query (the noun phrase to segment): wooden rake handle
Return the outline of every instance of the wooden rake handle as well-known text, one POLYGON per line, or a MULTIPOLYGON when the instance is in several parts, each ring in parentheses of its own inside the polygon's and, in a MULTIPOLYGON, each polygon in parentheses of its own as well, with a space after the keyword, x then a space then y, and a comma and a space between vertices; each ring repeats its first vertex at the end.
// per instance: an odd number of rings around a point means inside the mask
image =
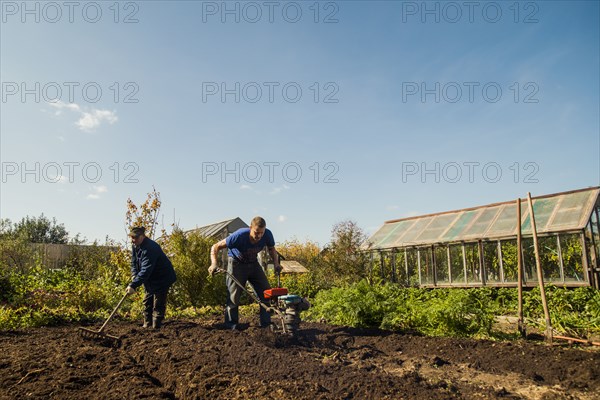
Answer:
POLYGON ((109 316, 102 326, 99 331, 99 333, 102 333, 106 326, 110 321, 121 306, 125 299, 126 299, 128 295, 126 292, 125 294, 121 299, 109 316))

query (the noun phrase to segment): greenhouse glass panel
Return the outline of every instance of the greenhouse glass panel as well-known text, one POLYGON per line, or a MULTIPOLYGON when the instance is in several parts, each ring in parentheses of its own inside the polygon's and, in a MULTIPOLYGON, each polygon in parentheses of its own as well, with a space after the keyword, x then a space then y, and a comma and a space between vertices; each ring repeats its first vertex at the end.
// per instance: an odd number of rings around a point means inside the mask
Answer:
POLYGON ((518 263, 517 240, 506 240, 501 242, 502 263, 504 274, 504 282, 518 282, 518 263))
POLYGON ((537 282, 537 272, 535 256, 535 250, 534 245, 533 238, 522 238, 523 254, 523 270, 524 278, 525 282, 537 282))
POLYGON ((483 245, 484 258, 483 258, 485 277, 485 282, 496 283, 501 282, 500 267, 500 263, 498 255, 498 245, 496 241, 492 242, 484 242, 483 245))
POLYGON ((580 210, 587 205, 588 201, 593 197, 595 197, 593 191, 583 191, 575 193, 571 193, 567 195, 560 196, 561 200, 559 206, 561 210, 566 209, 576 210, 574 211, 580 210))
POLYGON ((445 284, 449 283, 448 266, 448 259, 447 246, 441 245, 435 247, 435 260, 436 282, 439 284, 445 284))
POLYGON ((373 246, 377 248, 381 248, 381 242, 389 236, 391 232, 395 230, 398 226, 398 223, 394 224, 393 222, 389 224, 385 224, 377 231, 368 240, 373 246))
POLYGON ((503 206, 498 217, 486 234, 487 237, 501 236, 513 234, 516 230, 517 226, 517 219, 516 202, 514 205, 510 205, 510 204, 503 206))
POLYGON ((399 238, 394 244, 397 246, 403 245, 409 245, 416 242, 416 238, 431 221, 433 217, 426 217, 428 218, 417 219, 414 224, 414 225, 410 227, 403 236, 399 238))
MULTIPOLYGON (((600 227, 596 212, 596 210, 595 209, 590 220, 591 222, 591 228, 593 236, 593 242, 595 246, 596 252, 596 257, 600 259, 600 227)), ((600 260, 597 261, 600 263, 600 260)))
POLYGON ((467 279, 469 283, 477 282, 481 282, 480 272, 479 255, 479 247, 477 243, 469 243, 465 245, 467 273, 467 279))
POLYGON ((419 284, 418 258, 418 254, 417 249, 411 248, 406 249, 406 257, 408 268, 408 286, 418 286, 419 284))
POLYGON ((580 282, 587 280, 584 275, 582 260, 582 252, 581 239, 579 234, 561 234, 560 237, 561 252, 563 260, 565 281, 580 282))
POLYGON ((380 278, 383 282, 387 282, 391 280, 392 275, 391 266, 391 253, 387 251, 381 252, 379 261, 375 267, 373 272, 373 276, 380 278))
POLYGON ((432 251, 431 247, 424 247, 419 249, 421 272, 422 284, 434 284, 434 266, 432 256, 432 251))
POLYGON ((406 272, 405 256, 405 252, 402 248, 401 250, 397 250, 393 253, 395 258, 395 260, 396 282, 404 284, 408 283, 408 278, 406 272))
POLYGON ((371 258, 368 264, 369 274, 370 277, 372 277, 374 273, 376 274, 380 267, 381 257, 381 253, 379 252, 372 252, 371 254, 371 258))
POLYGON ((556 236, 548 236, 544 237, 539 237, 538 239, 540 258, 543 274, 544 281, 553 282, 562 282, 560 272, 560 262, 557 243, 556 236))
POLYGON ((462 234, 465 229, 478 214, 478 210, 469 211, 463 212, 458 219, 453 223, 451 228, 445 233, 441 240, 446 242, 453 241, 462 236, 462 234))
POLYGON ((464 235, 475 238, 479 238, 483 237, 486 232, 489 228, 491 223, 500 210, 500 207, 491 207, 493 208, 484 209, 478 217, 473 224, 464 234, 464 235))
MULTIPOLYGON (((533 206, 536 226, 538 233, 547 231, 547 227, 549 219, 557 205, 557 198, 546 198, 544 199, 538 199, 533 202, 533 206)), ((531 219, 529 213, 522 225, 522 230, 523 234, 532 234, 531 219)), ((526 206, 529 210, 528 202, 526 206)))
POLYGON ((448 228, 453 221, 457 218, 455 214, 447 214, 449 215, 444 215, 433 217, 433 221, 427 226, 416 239, 417 242, 425 242, 439 240, 441 236, 448 228))
POLYGON ((394 244, 397 240, 399 235, 403 234, 407 228, 414 224, 415 220, 407 220, 405 221, 400 221, 392 224, 392 229, 384 236, 380 239, 378 247, 385 248, 389 248, 394 247, 394 244))
POLYGON ((556 229, 578 227, 580 223, 580 214, 573 212, 573 209, 566 209, 564 210, 559 210, 555 215, 552 221, 551 228, 556 229))
POLYGON ((458 244, 450 246, 451 273, 453 283, 464 283, 466 282, 464 274, 463 255, 462 249, 462 245, 458 244))
POLYGON ((554 217, 551 222, 551 229, 559 229, 565 227, 569 227, 576 228, 582 226, 580 225, 586 221, 582 221, 585 217, 583 213, 587 207, 588 202, 592 199, 593 192, 582 192, 578 193, 574 193, 563 197, 558 205, 558 209, 554 217))

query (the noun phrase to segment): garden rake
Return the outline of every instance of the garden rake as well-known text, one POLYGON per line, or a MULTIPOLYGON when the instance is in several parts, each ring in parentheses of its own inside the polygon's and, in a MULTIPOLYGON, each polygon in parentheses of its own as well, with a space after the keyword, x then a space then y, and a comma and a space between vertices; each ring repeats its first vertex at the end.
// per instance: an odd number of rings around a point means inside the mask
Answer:
POLYGON ((117 348, 120 344, 120 337, 115 336, 104 333, 104 330, 111 319, 121 306, 124 301, 128 295, 126 292, 125 294, 121 299, 99 330, 97 331, 82 327, 79 327, 79 332, 81 336, 87 339, 99 339, 108 341, 113 343, 117 348))

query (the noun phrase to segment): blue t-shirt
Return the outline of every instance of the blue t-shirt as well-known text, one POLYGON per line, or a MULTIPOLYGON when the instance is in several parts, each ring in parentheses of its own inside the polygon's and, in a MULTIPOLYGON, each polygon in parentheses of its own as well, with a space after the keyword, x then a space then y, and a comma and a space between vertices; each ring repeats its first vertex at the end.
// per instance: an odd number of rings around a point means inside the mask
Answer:
POLYGON ((226 238, 226 245, 228 249, 228 255, 242 263, 252 263, 257 261, 257 255, 265 246, 274 247, 275 243, 273 235, 269 229, 265 229, 265 232, 261 239, 255 244, 251 243, 250 238, 250 228, 241 228, 236 231, 226 238))

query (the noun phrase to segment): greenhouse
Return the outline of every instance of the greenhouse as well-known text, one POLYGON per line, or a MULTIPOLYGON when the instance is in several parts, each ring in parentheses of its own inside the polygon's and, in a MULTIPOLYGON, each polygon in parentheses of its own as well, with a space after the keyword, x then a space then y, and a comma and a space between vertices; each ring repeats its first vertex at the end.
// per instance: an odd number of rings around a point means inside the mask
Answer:
MULTIPOLYGON (((518 278, 517 204, 516 200, 453 211, 388 221, 369 238, 364 248, 371 253, 371 267, 380 274, 383 279, 412 286, 441 287, 516 286, 518 278)), ((600 186, 584 189, 541 196, 532 198, 542 271, 544 282, 562 286, 592 286, 598 288, 600 277, 599 259, 600 249, 599 219, 600 207, 600 186)), ((527 198, 521 200, 521 219, 523 278, 523 286, 534 286, 538 285, 532 226, 527 198)))

